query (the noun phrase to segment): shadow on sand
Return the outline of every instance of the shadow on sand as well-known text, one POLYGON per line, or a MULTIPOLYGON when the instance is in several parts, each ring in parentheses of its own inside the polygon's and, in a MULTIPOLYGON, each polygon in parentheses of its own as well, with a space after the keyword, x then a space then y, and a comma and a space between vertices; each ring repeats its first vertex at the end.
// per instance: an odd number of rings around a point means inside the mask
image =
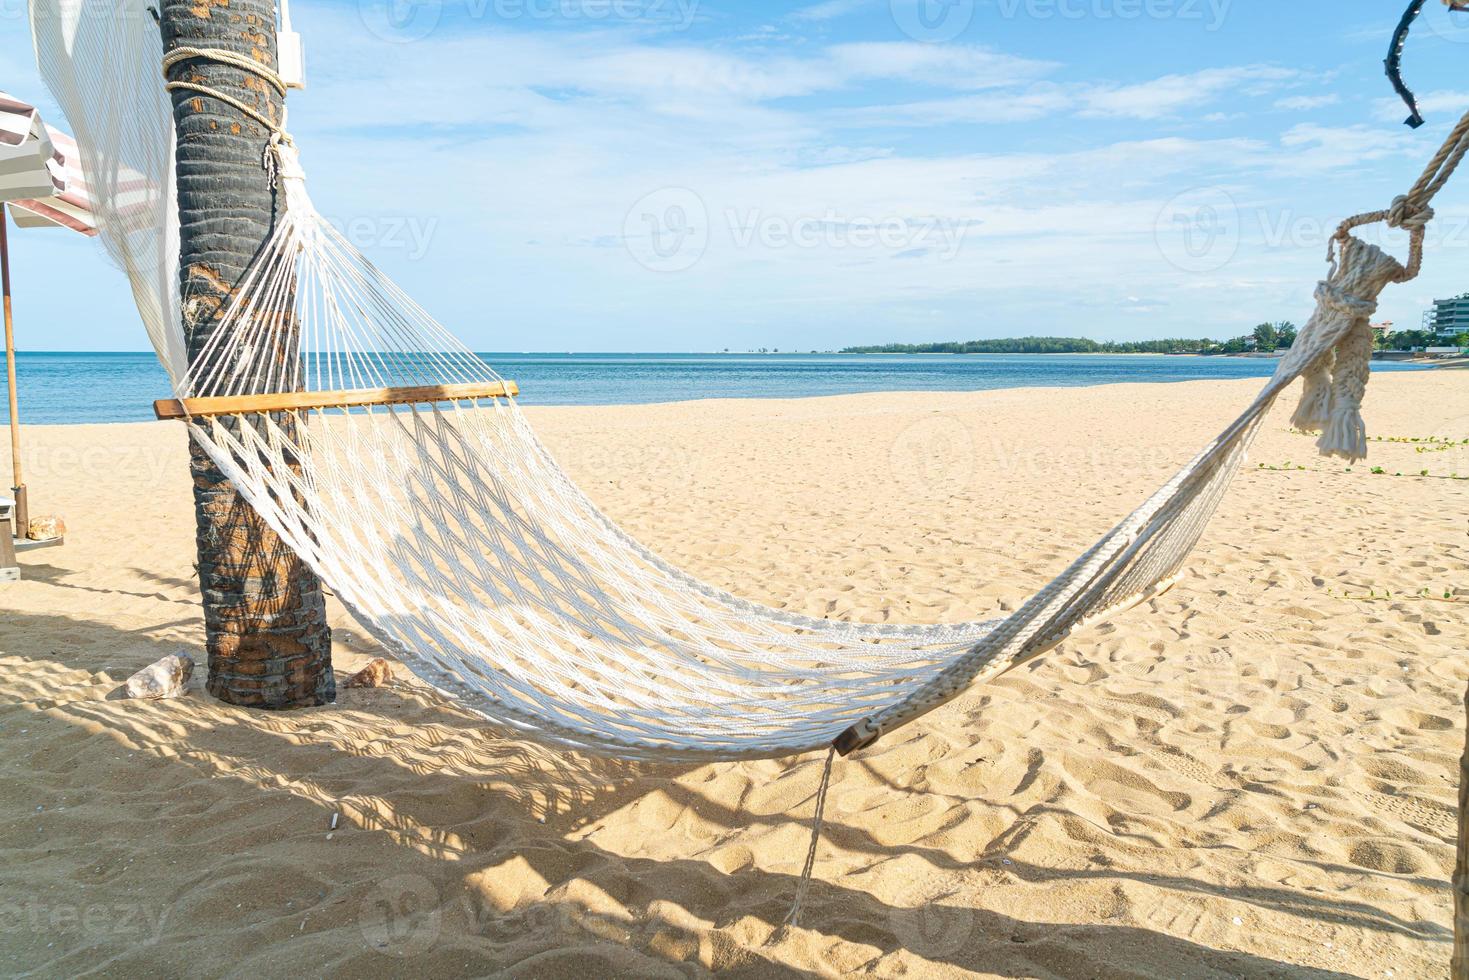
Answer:
MULTIPOLYGON (((592 759, 500 737, 434 692, 401 680, 382 690, 345 692, 336 706, 281 714, 237 710, 206 699, 198 677, 188 698, 162 703, 109 701, 109 683, 177 647, 98 623, 30 614, 0 622, 0 720, 4 734, 47 721, 48 751, 7 750, 8 778, 105 799, 108 842, 77 841, 9 852, 2 904, 44 879, 85 876, 99 849, 136 856, 135 866, 183 856, 193 867, 158 876, 95 874, 94 895, 144 895, 159 908, 155 929, 140 938, 87 936, 15 944, 16 968, 51 973, 174 971, 234 936, 238 970, 295 968, 310 973, 457 975, 502 970, 521 975, 693 974, 708 969, 754 977, 955 968, 1001 976, 1347 977, 1205 945, 1131 925, 1037 923, 939 901, 914 910, 887 904, 860 890, 816 880, 800 931, 768 945, 795 892, 796 876, 746 865, 729 873, 701 860, 654 861, 610 852, 586 838, 611 814, 659 797, 663 814, 691 811, 735 839, 739 828, 761 819, 737 812, 677 780, 695 770, 592 759), (68 658, 108 663, 106 676, 89 663, 16 658, 12 629, 72 635, 68 658), (261 902, 262 890, 290 908, 242 915, 228 899, 261 902), (334 847, 324 843, 333 814, 341 814, 334 847), (906 949, 906 964, 885 962, 906 949)), ((1442 928, 1402 920, 1365 904, 1267 886, 1238 891, 1183 877, 1148 877, 1150 887, 1185 894, 1209 894, 1348 928, 1446 942, 1442 928)), ((837 824, 829 830, 832 844, 881 859, 906 854, 937 870, 961 867, 948 854, 920 846, 885 846, 861 828, 837 824)), ((1044 869, 1016 863, 1012 873, 1035 883, 1090 878, 1141 880, 1142 876, 1099 868, 1044 869)), ((804 842, 806 823, 791 817, 792 840, 804 842)), ((673 833, 666 819, 649 823, 647 833, 673 833)))

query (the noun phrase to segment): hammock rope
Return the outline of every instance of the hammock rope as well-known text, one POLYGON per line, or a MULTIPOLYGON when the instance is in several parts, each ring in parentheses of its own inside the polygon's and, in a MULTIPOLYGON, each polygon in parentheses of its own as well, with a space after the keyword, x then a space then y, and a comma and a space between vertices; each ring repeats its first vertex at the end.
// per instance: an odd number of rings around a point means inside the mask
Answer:
POLYGON ((826 754, 816 798, 809 846, 799 878, 791 908, 783 923, 783 927, 793 929, 798 927, 813 875, 820 841, 824 825, 825 808, 837 750, 834 745, 826 754))
POLYGON ((108 250, 129 276, 140 311, 180 402, 271 392, 313 393, 416 388, 441 391, 412 401, 189 416, 189 432, 263 519, 320 575, 368 632, 423 679, 499 726, 567 748, 634 759, 701 762, 827 753, 807 852, 788 926, 797 923, 815 865, 833 764, 1090 625, 1160 596, 1177 581, 1275 401, 1300 377, 1306 384, 1293 424, 1317 432, 1320 452, 1355 461, 1367 454, 1361 407, 1370 376, 1371 318, 1383 288, 1417 276, 1432 203, 1469 151, 1469 113, 1460 121, 1414 186, 1389 207, 1347 218, 1333 238, 1314 313, 1255 400, 1189 463, 1049 584, 1004 620, 926 626, 828 621, 761 605, 701 582, 660 557, 610 520, 560 468, 510 396, 455 397, 452 385, 508 393, 514 388, 367 260, 312 206, 298 152, 284 125, 204 84, 171 77, 181 64, 200 59, 233 66, 284 89, 273 69, 246 56, 199 47, 162 52, 158 34, 127 0, 62 17, 69 0, 33 0, 36 50, 43 76, 77 132, 108 250), (191 366, 182 351, 170 92, 182 88, 230 105, 263 128, 266 163, 281 197, 277 224, 191 366), (1406 265, 1351 232, 1378 220, 1409 233, 1406 265))

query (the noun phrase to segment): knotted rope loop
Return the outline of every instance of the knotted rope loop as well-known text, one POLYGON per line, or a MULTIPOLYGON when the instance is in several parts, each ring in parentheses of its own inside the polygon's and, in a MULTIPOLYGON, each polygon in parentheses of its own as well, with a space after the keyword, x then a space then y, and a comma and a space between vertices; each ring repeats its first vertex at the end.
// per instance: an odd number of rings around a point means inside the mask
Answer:
POLYGON ((1431 202, 1447 183, 1469 152, 1469 113, 1465 113, 1447 137, 1410 190, 1406 194, 1396 197, 1389 208, 1355 215, 1342 222, 1328 246, 1328 261, 1334 267, 1339 246, 1355 228, 1381 221, 1394 228, 1402 228, 1410 234, 1409 255, 1400 283, 1416 278, 1421 269, 1423 246, 1427 225, 1435 218, 1431 202))
POLYGON ((1361 213, 1345 220, 1341 223, 1328 244, 1327 259, 1330 266, 1330 276, 1337 272, 1337 255, 1356 228, 1383 221, 1390 227, 1405 229, 1409 235, 1409 255, 1398 282, 1406 282, 1416 278, 1421 270, 1427 225, 1435 218, 1435 211, 1425 203, 1418 203, 1409 195, 1399 195, 1388 209, 1361 213))
POLYGON ((1380 211, 1364 212, 1346 219, 1340 223, 1328 244, 1327 258, 1333 276, 1336 268, 1338 249, 1345 245, 1353 230, 1366 225, 1386 220, 1389 214, 1385 209, 1380 211))
POLYGON ((1434 209, 1425 202, 1418 202, 1408 195, 1399 195, 1387 211, 1385 220, 1389 227, 1406 229, 1410 232, 1424 229, 1435 217, 1434 209))
POLYGON ((1333 257, 1336 244, 1342 242, 1357 228, 1382 221, 1392 228, 1400 228, 1408 231, 1411 235, 1423 232, 1436 215, 1434 210, 1427 201, 1411 192, 1396 197, 1389 208, 1361 213, 1343 220, 1334 234, 1332 243, 1333 251, 1329 253, 1329 259, 1333 257))
POLYGON ((1387 212, 1386 222, 1389 227, 1405 229, 1409 234, 1409 257, 1405 267, 1402 281, 1407 281, 1417 277, 1421 269, 1426 228, 1435 216, 1434 210, 1427 202, 1410 194, 1397 196, 1387 212))
MULTIPOLYGON (((277 122, 241 100, 208 85, 171 79, 172 70, 184 61, 205 60, 227 65, 252 73, 264 80, 284 98, 287 93, 287 86, 283 78, 270 66, 252 57, 224 49, 180 46, 165 53, 161 61, 166 91, 192 91, 224 103, 260 124, 271 134, 262 157, 262 166, 267 170, 273 185, 282 172, 293 169, 282 160, 281 147, 295 145, 285 128, 286 114, 283 105, 281 121, 277 122)), ((294 177, 301 170, 297 163, 293 172, 285 175, 294 177)))
POLYGON ((1370 317, 1376 310, 1378 304, 1372 300, 1365 300, 1349 295, 1339 287, 1328 281, 1322 281, 1317 286, 1315 297, 1320 305, 1324 308, 1348 317, 1370 317))

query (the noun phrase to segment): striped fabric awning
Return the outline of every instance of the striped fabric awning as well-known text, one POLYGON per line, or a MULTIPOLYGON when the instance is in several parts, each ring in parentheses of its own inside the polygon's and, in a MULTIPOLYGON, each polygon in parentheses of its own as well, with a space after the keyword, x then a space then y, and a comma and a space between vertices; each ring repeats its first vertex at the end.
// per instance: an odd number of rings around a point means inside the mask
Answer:
POLYGON ((65 227, 89 236, 98 234, 81 168, 77 145, 69 136, 45 124, 34 107, 0 91, 0 201, 8 204, 19 227, 65 227))

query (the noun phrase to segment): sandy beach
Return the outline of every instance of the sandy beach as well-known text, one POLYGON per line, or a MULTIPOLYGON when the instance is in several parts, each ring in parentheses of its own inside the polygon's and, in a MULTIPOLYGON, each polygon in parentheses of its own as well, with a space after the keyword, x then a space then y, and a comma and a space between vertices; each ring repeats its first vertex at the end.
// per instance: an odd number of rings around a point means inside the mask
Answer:
MULTIPOLYGON (((802 928, 771 943, 800 873, 822 759, 683 767, 636 766, 555 752, 489 730, 403 672, 388 689, 343 691, 334 707, 274 715, 228 708, 203 695, 201 669, 187 698, 159 704, 118 699, 123 679, 166 653, 202 650, 184 429, 160 423, 26 428, 33 510, 66 517, 66 547, 23 555, 26 580, 0 589, 0 972, 25 975, 508 975, 533 977, 834 975, 1155 978, 1444 976, 1452 949, 1450 890, 1469 619, 1469 479, 1469 447, 1397 440, 1469 437, 1469 388, 1461 371, 1376 376, 1366 406, 1372 459, 1354 468, 1319 459, 1280 405, 1180 585, 954 704, 836 767, 824 839, 802 928)), ((748 598, 819 616, 943 623, 1012 610, 1169 476, 1249 401, 1257 381, 528 410, 550 447, 612 517, 679 566, 748 598)), ((334 607, 339 678, 380 652, 334 607)))

